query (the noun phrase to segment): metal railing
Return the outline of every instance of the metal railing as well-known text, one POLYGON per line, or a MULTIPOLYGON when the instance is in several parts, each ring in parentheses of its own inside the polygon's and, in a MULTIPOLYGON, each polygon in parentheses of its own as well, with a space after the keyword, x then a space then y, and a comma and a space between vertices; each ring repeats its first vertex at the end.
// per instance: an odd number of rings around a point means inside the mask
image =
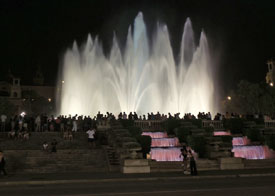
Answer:
POLYGON ((202 120, 202 126, 203 128, 212 127, 215 129, 223 129, 223 122, 218 120, 202 120))
POLYGON ((163 125, 162 127, 164 121, 160 120, 135 120, 134 122, 134 126, 139 127, 143 130, 150 129, 148 130, 152 129, 159 130, 163 129, 163 125))
POLYGON ((264 123, 265 124, 265 128, 275 128, 275 120, 265 120, 264 123))

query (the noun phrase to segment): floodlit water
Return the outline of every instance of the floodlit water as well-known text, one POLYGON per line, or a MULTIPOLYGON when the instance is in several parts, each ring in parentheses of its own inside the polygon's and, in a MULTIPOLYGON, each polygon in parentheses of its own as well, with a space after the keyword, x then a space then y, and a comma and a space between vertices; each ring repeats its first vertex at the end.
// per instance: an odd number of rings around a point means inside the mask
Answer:
POLYGON ((183 159, 181 156, 181 151, 182 147, 180 147, 180 144, 178 138, 174 137, 175 138, 168 138, 168 136, 166 132, 143 132, 142 135, 146 135, 151 137, 152 139, 151 145, 150 158, 157 161, 182 161, 183 159))
POLYGON ((122 111, 128 112, 135 111, 140 114, 144 114, 148 112, 175 113, 179 112, 182 114, 186 112, 190 112, 196 114, 200 111, 209 112, 214 112, 214 84, 212 74, 212 70, 207 39, 203 31, 201 32, 198 46, 196 47, 191 22, 189 18, 186 20, 182 37, 180 54, 175 56, 180 57, 179 63, 176 64, 174 59, 167 26, 158 24, 151 45, 149 45, 147 32, 142 13, 139 13, 135 19, 133 27, 129 27, 126 45, 122 51, 119 46, 115 35, 109 57, 104 56, 102 47, 97 37, 93 38, 89 35, 87 41, 82 47, 78 47, 76 43, 66 51, 63 61, 62 73, 59 80, 60 91, 60 114, 73 114, 94 115, 99 111, 104 112, 108 111, 117 114, 122 111))
POLYGON ((251 145, 251 141, 245 136, 246 137, 233 137, 232 143, 233 147, 232 152, 234 153, 234 157, 239 157, 247 159, 268 159, 275 158, 275 152, 268 148, 268 146, 262 145, 251 145))
POLYGON ((151 153, 150 151, 151 157, 151 159, 158 161, 181 161, 184 159, 181 156, 181 148, 179 147, 173 147, 169 148, 151 148, 151 153))

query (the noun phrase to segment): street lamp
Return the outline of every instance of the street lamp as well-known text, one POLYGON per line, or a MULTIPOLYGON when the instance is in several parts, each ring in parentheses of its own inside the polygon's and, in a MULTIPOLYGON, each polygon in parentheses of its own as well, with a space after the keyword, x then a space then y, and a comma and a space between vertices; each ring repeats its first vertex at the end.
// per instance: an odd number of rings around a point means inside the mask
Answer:
POLYGON ((269 84, 272 88, 274 84, 273 83, 273 82, 270 82, 269 84))
POLYGON ((230 101, 231 100, 231 96, 229 96, 226 98, 230 101))

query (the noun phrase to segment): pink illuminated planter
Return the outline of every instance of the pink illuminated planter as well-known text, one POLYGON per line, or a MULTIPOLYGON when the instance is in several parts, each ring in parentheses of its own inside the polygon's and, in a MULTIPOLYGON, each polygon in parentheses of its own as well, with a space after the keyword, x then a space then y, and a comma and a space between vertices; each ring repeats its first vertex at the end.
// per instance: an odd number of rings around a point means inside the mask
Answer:
POLYGON ((171 148, 151 148, 150 156, 152 160, 153 159, 157 161, 182 161, 181 152, 181 148, 178 148, 175 147, 171 148))
POLYGON ((152 138, 167 138, 168 136, 166 132, 143 132, 142 135, 150 136, 152 138))
POLYGON ((143 132, 142 135, 146 135, 151 137, 152 139, 151 145, 150 158, 157 161, 182 161, 181 152, 181 147, 179 147, 180 145, 178 138, 174 137, 175 138, 169 138, 166 132, 143 132))
POLYGON ((275 153, 272 151, 266 146, 234 146, 232 150, 233 153, 234 151, 234 157, 239 157, 247 159, 266 159, 275 158, 275 153))
POLYGON ((235 146, 242 146, 249 145, 251 143, 249 139, 245 136, 246 137, 233 137, 232 141, 232 145, 235 146))
POLYGON ((151 147, 172 147, 179 146, 180 144, 178 138, 153 138, 152 140, 151 147))
POLYGON ((248 159, 268 159, 275 158, 275 152, 268 148, 268 146, 259 146, 251 145, 250 146, 251 142, 246 136, 242 137, 235 137, 232 139, 232 143, 233 147, 232 152, 234 153, 234 157, 238 157, 248 159))
POLYGON ((231 132, 229 131, 217 131, 213 132, 213 135, 216 136, 230 136, 231 134, 231 132))

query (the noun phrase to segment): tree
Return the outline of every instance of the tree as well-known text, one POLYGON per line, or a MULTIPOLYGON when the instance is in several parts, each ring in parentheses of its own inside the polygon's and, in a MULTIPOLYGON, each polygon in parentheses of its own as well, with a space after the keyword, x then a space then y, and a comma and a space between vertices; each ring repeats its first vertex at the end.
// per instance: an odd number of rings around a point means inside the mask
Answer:
POLYGON ((238 85, 236 90, 235 91, 231 91, 230 96, 231 96, 231 100, 226 100, 224 104, 225 106, 225 111, 232 112, 234 112, 242 114, 256 114, 254 113, 263 114, 273 114, 275 110, 275 89, 265 84, 250 83, 250 82, 242 80, 238 85))

